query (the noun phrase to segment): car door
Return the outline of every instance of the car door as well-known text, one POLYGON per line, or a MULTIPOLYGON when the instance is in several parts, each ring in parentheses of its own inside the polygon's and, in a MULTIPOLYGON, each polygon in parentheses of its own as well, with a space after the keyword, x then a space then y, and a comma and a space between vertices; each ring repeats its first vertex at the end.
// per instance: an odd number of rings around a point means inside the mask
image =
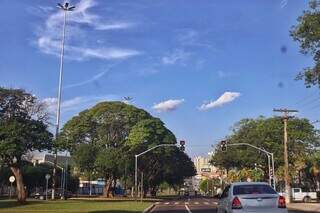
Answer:
POLYGON ((225 213, 227 211, 228 205, 228 200, 229 196, 228 198, 230 187, 231 186, 226 186, 220 197, 220 198, 218 202, 218 213, 225 213))

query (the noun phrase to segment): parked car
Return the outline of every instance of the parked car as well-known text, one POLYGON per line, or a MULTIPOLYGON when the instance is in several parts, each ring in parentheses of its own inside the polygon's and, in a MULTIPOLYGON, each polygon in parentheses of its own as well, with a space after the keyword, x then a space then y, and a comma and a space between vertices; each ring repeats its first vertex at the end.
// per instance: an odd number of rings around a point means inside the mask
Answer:
MULTIPOLYGON (((63 189, 59 188, 58 187, 55 191, 55 197, 56 199, 60 199, 62 197, 63 193, 63 189)), ((64 198, 68 198, 72 197, 72 192, 65 190, 64 191, 64 196, 65 194, 64 198)), ((48 192, 48 198, 51 198, 52 193, 52 189, 49 189, 48 192)), ((44 192, 43 194, 45 197, 46 192, 44 192)))
POLYGON ((318 199, 317 192, 303 192, 301 188, 292 188, 292 200, 295 201, 302 202, 300 201, 307 203, 313 201, 311 200, 316 200, 318 199))
POLYGON ((29 195, 31 198, 40 199, 44 199, 44 195, 45 196, 43 192, 41 192, 37 191, 39 192, 34 192, 29 195))
POLYGON ((222 193, 219 198, 218 205, 218 213, 241 213, 248 212, 281 213, 287 213, 285 197, 279 195, 271 186, 266 183, 258 182, 242 182, 238 183, 234 183, 226 187, 222 193))

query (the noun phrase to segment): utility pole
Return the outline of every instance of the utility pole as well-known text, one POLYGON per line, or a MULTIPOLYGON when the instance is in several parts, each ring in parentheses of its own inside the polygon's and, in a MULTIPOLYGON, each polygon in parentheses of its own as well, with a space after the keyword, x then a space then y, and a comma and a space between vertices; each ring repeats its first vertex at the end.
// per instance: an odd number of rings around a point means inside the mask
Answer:
POLYGON ((289 119, 293 117, 294 116, 289 116, 289 112, 290 113, 298 112, 298 110, 291 110, 284 108, 286 109, 276 109, 272 110, 275 112, 279 112, 283 113, 282 119, 284 123, 284 172, 285 186, 286 200, 287 203, 290 203, 291 193, 291 188, 290 183, 291 181, 289 175, 289 171, 288 152, 288 143, 287 124, 289 119))

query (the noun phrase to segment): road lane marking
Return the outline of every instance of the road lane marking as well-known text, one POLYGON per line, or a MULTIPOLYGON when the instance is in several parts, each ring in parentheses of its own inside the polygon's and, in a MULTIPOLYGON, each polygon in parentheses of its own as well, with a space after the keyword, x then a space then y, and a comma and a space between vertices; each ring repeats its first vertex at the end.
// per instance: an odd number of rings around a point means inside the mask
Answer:
POLYGON ((209 205, 209 202, 204 202, 205 205, 209 205))
POLYGON ((157 205, 158 205, 161 203, 159 202, 154 203, 157 205))
POLYGON ((159 206, 155 205, 154 208, 151 209, 150 213, 154 212, 157 208, 159 206))
POLYGON ((169 202, 166 202, 165 205, 169 205, 169 202))
POLYGON ((180 203, 178 202, 173 203, 176 205, 177 205, 180 203))
POLYGON ((198 205, 200 203, 198 202, 194 202, 195 205, 198 205))
POLYGON ((188 213, 192 213, 188 206, 186 204, 185 207, 188 212, 188 213))

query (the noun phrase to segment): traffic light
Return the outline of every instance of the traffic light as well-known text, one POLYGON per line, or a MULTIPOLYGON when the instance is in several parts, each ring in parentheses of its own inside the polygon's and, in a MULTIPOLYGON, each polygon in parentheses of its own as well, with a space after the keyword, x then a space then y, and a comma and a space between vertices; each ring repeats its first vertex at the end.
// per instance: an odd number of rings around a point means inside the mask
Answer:
POLYGON ((223 152, 227 151, 227 141, 223 140, 222 142, 221 140, 220 147, 221 145, 221 149, 223 152))
POLYGON ((180 150, 184 152, 185 150, 185 141, 184 140, 180 140, 180 150))

